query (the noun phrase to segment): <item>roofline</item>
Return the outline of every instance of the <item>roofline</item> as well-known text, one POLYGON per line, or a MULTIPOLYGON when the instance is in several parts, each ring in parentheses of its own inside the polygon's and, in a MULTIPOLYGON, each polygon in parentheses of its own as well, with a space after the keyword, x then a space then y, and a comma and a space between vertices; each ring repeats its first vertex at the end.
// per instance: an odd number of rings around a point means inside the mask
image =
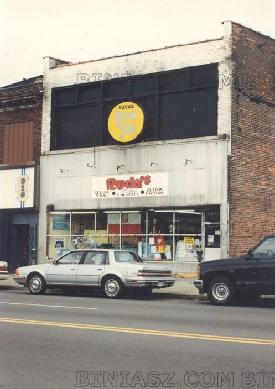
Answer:
POLYGON ((237 22, 230 20, 225 20, 221 22, 223 23, 221 24, 229 23, 239 26, 243 28, 251 31, 257 34, 263 36, 261 37, 267 38, 275 42, 275 38, 273 38, 268 35, 266 35, 258 31, 244 25, 238 22, 237 22))
MULTIPOLYGON (((144 53, 153 52, 169 49, 177 47, 182 47, 192 45, 201 44, 215 41, 219 41, 224 39, 223 35, 222 37, 210 39, 199 41, 191 42, 183 44, 177 44, 169 46, 166 46, 154 49, 143 50, 131 53, 116 55, 108 57, 104 57, 96 59, 77 62, 71 63, 73 62, 69 62, 62 64, 60 64, 53 68, 51 69, 54 69, 67 66, 71 66, 88 63, 91 62, 96 62, 103 61, 116 58, 128 57, 131 56, 144 53)), ((49 57, 47 57, 53 59, 55 58, 49 57)), ((67 61, 62 61, 65 62, 67 61)))
POLYGON ((8 90, 13 89, 22 88, 22 87, 26 88, 43 82, 43 75, 39 75, 37 76, 36 76, 24 79, 20 81, 17 81, 13 83, 0 87, 0 91, 8 90), (33 82, 28 82, 29 80, 33 80, 33 82))

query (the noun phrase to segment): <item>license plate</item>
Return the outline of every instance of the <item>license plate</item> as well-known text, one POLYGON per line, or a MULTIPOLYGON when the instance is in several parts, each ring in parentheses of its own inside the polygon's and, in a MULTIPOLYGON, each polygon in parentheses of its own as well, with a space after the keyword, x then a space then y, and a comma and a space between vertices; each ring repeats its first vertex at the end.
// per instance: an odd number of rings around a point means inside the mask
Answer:
POLYGON ((163 282, 158 282, 157 286, 160 287, 164 287, 165 285, 165 283, 163 282))

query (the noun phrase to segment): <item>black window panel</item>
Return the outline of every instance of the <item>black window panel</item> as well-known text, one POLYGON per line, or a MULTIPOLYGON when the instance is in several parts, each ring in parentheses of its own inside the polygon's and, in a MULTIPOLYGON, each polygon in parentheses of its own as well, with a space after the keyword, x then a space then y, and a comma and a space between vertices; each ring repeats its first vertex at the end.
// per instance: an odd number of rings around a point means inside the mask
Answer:
POLYGON ((53 95, 52 93, 54 105, 57 106, 62 106, 74 104, 76 103, 76 88, 74 87, 70 88, 65 88, 53 90, 53 95))
POLYGON ((190 85, 191 89, 193 87, 202 87, 213 86, 217 85, 217 65, 215 64, 211 65, 199 67, 190 68, 189 73, 190 85))
MULTIPOLYGON (((143 141, 153 140, 157 138, 156 131, 156 114, 155 116, 156 106, 154 97, 145 97, 143 98, 139 98, 131 99, 131 101, 136 103, 142 108, 144 115, 144 123, 143 130, 137 138, 131 142, 127 142, 127 144, 133 143, 137 143, 143 141)), ((108 130, 108 118, 112 110, 115 106, 121 102, 121 100, 117 100, 116 102, 112 101, 113 102, 106 102, 104 108, 105 125, 104 132, 103 144, 114 144, 121 143, 112 138, 108 130)))
POLYGON ((183 70, 179 71, 164 72, 160 74, 160 81, 159 79, 160 85, 160 90, 163 91, 176 90, 183 89, 187 89, 188 85, 188 70, 183 70))
POLYGON ((132 94, 135 96, 139 95, 152 94, 155 92, 156 88, 156 76, 155 76, 149 75, 151 76, 147 76, 133 77, 132 82, 132 94))
POLYGON ((158 139, 157 124, 157 118, 156 116, 157 106, 155 97, 145 97, 143 98, 136 98, 135 101, 142 109, 144 114, 144 125, 143 130, 139 137, 137 138, 135 142, 142 141, 158 139))
POLYGON ((101 117, 98 105, 90 106, 91 105, 83 107, 77 107, 69 109, 63 109, 56 112, 54 126, 57 130, 54 147, 52 148, 58 149, 77 148, 94 146, 98 146, 102 144, 101 135, 101 117))
POLYGON ((128 79, 114 79, 116 80, 111 80, 103 82, 104 92, 104 98, 109 99, 125 98, 129 96, 130 90, 130 84, 128 79))
POLYGON ((131 143, 161 139, 181 139, 193 137, 216 135, 217 131, 217 64, 186 68, 178 70, 97 82, 71 87, 59 88, 52 90, 51 149, 60 149, 96 146, 108 144, 117 144, 118 142, 111 137, 107 129, 107 121, 112 108, 123 101, 133 101, 140 105, 143 110, 145 118, 143 132, 131 143))
POLYGON ((82 86, 78 88, 78 103, 82 103, 95 101, 96 100, 100 100, 101 96, 101 92, 102 84, 100 83, 92 83, 94 84, 90 84, 87 86, 82 86))
POLYGON ((214 89, 198 90, 190 91, 182 93, 171 93, 160 96, 160 139, 177 139, 195 137, 214 135, 217 133, 217 91, 214 89))

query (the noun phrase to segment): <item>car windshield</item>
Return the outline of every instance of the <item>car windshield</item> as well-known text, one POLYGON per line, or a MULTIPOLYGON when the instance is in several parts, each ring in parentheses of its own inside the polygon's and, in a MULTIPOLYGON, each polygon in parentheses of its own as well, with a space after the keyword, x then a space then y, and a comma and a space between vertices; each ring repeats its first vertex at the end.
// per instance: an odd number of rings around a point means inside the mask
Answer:
POLYGON ((116 262, 128 263, 132 263, 143 262, 141 258, 136 254, 134 252, 124 251, 115 251, 115 258, 116 262))

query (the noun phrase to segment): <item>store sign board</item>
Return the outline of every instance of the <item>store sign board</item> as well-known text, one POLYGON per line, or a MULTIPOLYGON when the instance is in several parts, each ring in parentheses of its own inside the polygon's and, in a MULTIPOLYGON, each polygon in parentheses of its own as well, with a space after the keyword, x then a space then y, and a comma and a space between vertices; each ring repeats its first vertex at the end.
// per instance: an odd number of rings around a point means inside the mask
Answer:
POLYGON ((0 170, 0 209, 28 208, 34 207, 34 167, 24 167, 22 168, 14 169, 0 170))
POLYGON ((95 198, 134 197, 168 196, 168 173, 142 173, 140 174, 134 174, 113 176, 95 177, 93 179, 93 186, 92 195, 95 198))
POLYGON ((137 138, 137 137, 141 132, 143 128, 144 120, 144 114, 140 106, 133 102, 121 102, 114 107, 111 112, 108 118, 108 130, 112 138, 120 142, 125 143, 129 142, 137 138))

